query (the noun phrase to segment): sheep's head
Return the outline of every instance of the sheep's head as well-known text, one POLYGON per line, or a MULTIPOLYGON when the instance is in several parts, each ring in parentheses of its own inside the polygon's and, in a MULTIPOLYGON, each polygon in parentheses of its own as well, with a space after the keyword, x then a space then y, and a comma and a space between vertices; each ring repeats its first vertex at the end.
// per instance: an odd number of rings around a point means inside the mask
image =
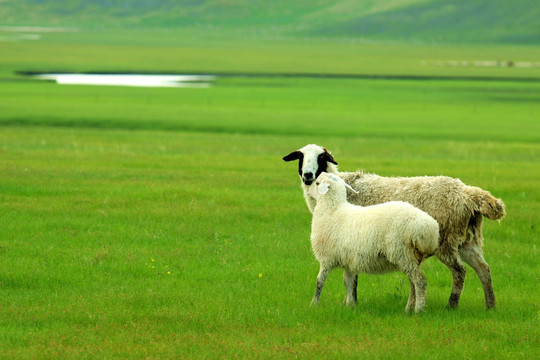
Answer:
POLYGON ((299 160, 299 165, 298 169, 299 175, 304 184, 310 186, 321 173, 327 172, 328 168, 328 162, 337 165, 337 163, 327 149, 314 144, 310 144, 305 146, 302 148, 289 154, 282 159, 285 161, 299 160))
POLYGON ((334 174, 326 173, 322 173, 315 182, 315 186, 310 187, 310 195, 316 199, 318 199, 329 192, 333 192, 338 197, 346 198, 346 189, 349 189, 354 192, 359 193, 355 190, 342 179, 334 174))

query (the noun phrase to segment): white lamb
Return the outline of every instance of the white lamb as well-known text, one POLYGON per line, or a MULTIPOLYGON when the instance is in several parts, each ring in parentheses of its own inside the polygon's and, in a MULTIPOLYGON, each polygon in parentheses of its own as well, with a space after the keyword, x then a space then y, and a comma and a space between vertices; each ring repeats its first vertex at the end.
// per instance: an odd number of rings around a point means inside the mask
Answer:
POLYGON ((317 305, 326 278, 330 271, 337 267, 344 268, 344 280, 347 291, 346 305, 354 305, 356 301, 357 273, 381 273, 399 270, 405 273, 410 281, 410 294, 405 311, 409 312, 412 308, 417 313, 425 308, 426 284, 425 275, 420 271, 420 265, 425 258, 433 254, 438 247, 439 231, 437 222, 426 213, 408 203, 396 201, 365 207, 354 205, 347 202, 346 183, 336 175, 322 172, 309 192, 318 200, 313 213, 311 239, 312 250, 320 265, 316 290, 312 303, 317 305))

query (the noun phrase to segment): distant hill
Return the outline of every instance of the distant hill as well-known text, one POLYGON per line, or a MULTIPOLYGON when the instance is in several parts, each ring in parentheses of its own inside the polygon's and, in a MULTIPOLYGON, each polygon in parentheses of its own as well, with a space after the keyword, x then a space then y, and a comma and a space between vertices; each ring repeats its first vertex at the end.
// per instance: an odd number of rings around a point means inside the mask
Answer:
POLYGON ((466 43, 507 43, 540 45, 540 4, 538 0, 325 0, 95 0, 0 0, 0 26, 76 26, 85 28, 160 28, 196 26, 227 30, 246 31, 260 35, 356 38, 379 40, 466 43))

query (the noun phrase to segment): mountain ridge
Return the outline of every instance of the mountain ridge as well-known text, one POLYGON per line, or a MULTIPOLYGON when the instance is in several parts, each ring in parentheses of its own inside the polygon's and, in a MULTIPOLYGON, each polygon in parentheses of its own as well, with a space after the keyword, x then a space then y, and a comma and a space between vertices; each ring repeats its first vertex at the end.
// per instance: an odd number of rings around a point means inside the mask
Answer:
POLYGON ((283 36, 353 38, 385 40, 462 43, 490 43, 539 45, 540 41, 540 7, 536 0, 520 0, 510 3, 500 0, 386 0, 368 0, 360 2, 351 0, 299 0, 295 1, 233 0, 122 0, 118 1, 106 0, 58 0, 53 2, 41 0, 0 0, 0 26, 76 26, 91 29, 138 28, 172 28, 196 26, 205 26, 223 29, 248 30, 253 28, 262 29, 268 33, 283 36))

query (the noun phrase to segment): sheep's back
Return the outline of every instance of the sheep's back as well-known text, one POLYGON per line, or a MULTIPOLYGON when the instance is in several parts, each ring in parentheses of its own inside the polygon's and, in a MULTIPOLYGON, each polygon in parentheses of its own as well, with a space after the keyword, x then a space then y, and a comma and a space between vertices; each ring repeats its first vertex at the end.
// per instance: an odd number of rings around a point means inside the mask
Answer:
POLYGON ((431 215, 439 223, 441 235, 463 237, 469 220, 474 213, 475 204, 465 191, 466 185, 458 179, 442 176, 406 177, 382 177, 374 174, 352 173, 340 173, 340 176, 356 190, 358 194, 348 193, 348 199, 351 203, 366 206, 393 201, 403 201, 409 203, 431 215))

